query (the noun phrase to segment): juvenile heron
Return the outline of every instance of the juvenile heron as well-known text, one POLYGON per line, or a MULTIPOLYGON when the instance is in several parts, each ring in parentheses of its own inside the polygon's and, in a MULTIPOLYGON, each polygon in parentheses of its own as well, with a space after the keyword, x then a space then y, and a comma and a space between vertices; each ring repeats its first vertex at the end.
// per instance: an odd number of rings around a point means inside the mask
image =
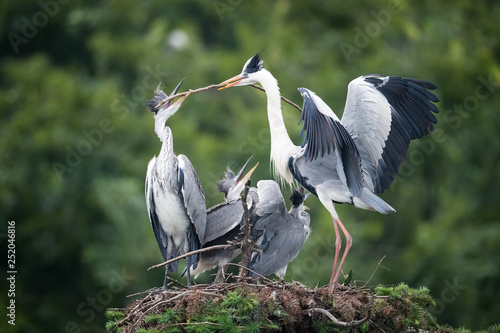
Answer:
MULTIPOLYGON (((240 233, 240 228, 244 220, 244 212, 240 196, 245 184, 257 167, 258 163, 244 176, 242 176, 252 157, 251 156, 236 175, 231 169, 227 170, 223 179, 219 181, 217 185, 220 192, 225 193, 225 201, 208 209, 205 236, 205 241, 202 245, 202 249, 217 245, 225 245, 229 241, 234 241, 240 233)), ((218 249, 201 253, 197 267, 193 267, 192 274, 197 278, 201 273, 214 267, 218 266, 218 271, 214 283, 220 283, 224 281, 225 269, 225 265, 236 257, 241 252, 240 249, 218 249)), ((247 197, 247 205, 251 208, 258 199, 254 190, 251 189, 247 197)))
POLYGON ((278 184, 272 180, 262 180, 257 183, 259 198, 259 202, 256 206, 256 211, 257 219, 255 223, 253 233, 260 235, 257 236, 260 252, 254 252, 248 268, 264 277, 275 273, 281 280, 285 276, 288 264, 295 259, 310 234, 310 216, 305 210, 304 200, 307 198, 303 187, 294 190, 290 198, 292 205, 291 209, 287 212, 285 203, 278 184))
MULTIPOLYGON (((153 99, 147 103, 149 110, 154 113, 155 121, 155 131, 162 143, 160 154, 152 158, 148 165, 145 187, 146 202, 152 227, 163 258, 166 261, 179 255, 199 249, 204 239, 206 221, 207 217, 204 192, 195 170, 188 158, 184 155, 176 156, 173 151, 173 139, 171 130, 165 123, 180 107, 187 95, 174 102, 170 101, 158 109, 157 104, 168 96, 161 90, 157 88, 153 99)), ((177 272, 177 261, 166 265, 163 289, 166 289, 168 272, 177 272)), ((199 256, 195 255, 187 257, 187 266, 196 268, 199 256)), ((187 274, 187 286, 191 285, 189 268, 187 274)), ((182 80, 173 91, 171 96, 177 92, 182 82, 182 80)))
POLYGON ((433 90, 437 87, 431 83, 417 79, 378 75, 364 75, 350 82, 342 122, 338 119, 328 106, 316 96, 303 92, 302 95, 311 95, 310 101, 304 106, 312 112, 307 111, 302 113, 303 129, 306 133, 305 139, 301 146, 294 145, 287 133, 282 114, 279 88, 277 81, 270 72, 264 69, 259 53, 246 62, 241 73, 223 82, 224 88, 260 83, 267 94, 267 109, 271 138, 271 160, 275 174, 291 186, 295 180, 316 196, 331 215, 336 235, 334 264, 328 290, 334 290, 346 256, 352 244, 352 239, 335 211, 334 203, 347 203, 363 209, 374 210, 384 214, 396 211, 375 194, 381 193, 391 185, 405 157, 411 140, 420 138, 433 130, 433 124, 438 122, 432 112, 437 113, 439 109, 431 102, 439 102, 438 98, 427 90, 433 90), (346 248, 337 269, 337 263, 341 246, 341 240, 338 227, 340 227, 346 238, 346 248))

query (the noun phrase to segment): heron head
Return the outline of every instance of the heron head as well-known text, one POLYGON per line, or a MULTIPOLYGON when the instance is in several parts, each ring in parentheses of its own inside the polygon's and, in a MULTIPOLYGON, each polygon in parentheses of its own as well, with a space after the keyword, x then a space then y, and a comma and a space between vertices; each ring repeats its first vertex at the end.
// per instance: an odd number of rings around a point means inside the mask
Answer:
MULTIPOLYGON (((160 105, 162 101, 168 97, 166 93, 162 90, 161 89, 161 82, 156 89, 155 94, 153 99, 146 102, 145 104, 148 108, 150 112, 154 113, 156 115, 159 111, 163 109, 167 109, 172 105, 173 101, 174 100, 170 100, 165 103, 166 104, 160 105)), ((184 79, 182 79, 174 89, 170 95, 171 96, 175 95, 178 91, 184 79)), ((182 101, 177 104, 181 104, 184 99, 182 99, 182 101)))
POLYGON ((263 62, 260 58, 261 51, 254 56, 248 60, 243 67, 241 74, 235 76, 221 83, 225 85, 218 90, 220 90, 235 86, 243 86, 253 84, 259 82, 260 75, 265 71, 263 67, 263 62))
POLYGON ((247 181, 255 170, 258 165, 258 162, 247 174, 243 175, 252 157, 250 157, 246 162, 237 175, 230 168, 226 171, 224 179, 220 180, 217 185, 220 192, 224 193, 227 201, 235 199, 239 196, 241 192, 244 188, 247 181))
POLYGON ((310 222, 310 215, 304 211, 310 208, 304 205, 304 201, 309 197, 310 193, 305 194, 305 189, 301 186, 293 191, 290 197, 290 199, 292 206, 290 210, 290 214, 295 217, 301 219, 308 226, 310 222))
POLYGON ((292 193, 290 197, 290 201, 291 201, 293 207, 297 208, 303 204, 306 198, 305 191, 305 190, 301 185, 299 188, 295 189, 292 193))

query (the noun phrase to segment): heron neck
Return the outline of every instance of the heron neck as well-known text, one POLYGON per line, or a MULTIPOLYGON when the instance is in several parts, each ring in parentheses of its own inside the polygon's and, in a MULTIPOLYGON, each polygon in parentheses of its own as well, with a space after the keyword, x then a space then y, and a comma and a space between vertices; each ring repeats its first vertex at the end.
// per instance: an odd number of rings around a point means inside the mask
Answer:
POLYGON ((270 72, 266 72, 268 73, 265 80, 262 81, 261 84, 265 91, 267 96, 267 103, 268 117, 271 135, 272 145, 278 143, 281 148, 284 144, 288 146, 289 145, 294 145, 290 139, 286 130, 281 108, 281 100, 279 88, 277 80, 274 78, 270 72))
MULTIPOLYGON (((176 157, 173 151, 173 139, 171 131, 169 127, 165 125, 163 133, 163 136, 161 140, 162 142, 162 146, 159 154, 157 163, 159 163, 162 167, 158 168, 163 172, 170 172, 171 166, 175 164, 174 160, 176 157)), ((163 173, 162 177, 166 177, 167 175, 163 173)))
POLYGON ((294 150, 295 146, 289 137, 286 129, 281 108, 281 100, 279 88, 277 80, 273 77, 271 73, 266 71, 267 74, 264 80, 260 82, 266 93, 267 97, 267 106, 268 116, 271 138, 271 158, 274 168, 275 175, 281 176, 287 183, 291 184, 293 181, 293 177, 288 168, 288 160, 294 150))

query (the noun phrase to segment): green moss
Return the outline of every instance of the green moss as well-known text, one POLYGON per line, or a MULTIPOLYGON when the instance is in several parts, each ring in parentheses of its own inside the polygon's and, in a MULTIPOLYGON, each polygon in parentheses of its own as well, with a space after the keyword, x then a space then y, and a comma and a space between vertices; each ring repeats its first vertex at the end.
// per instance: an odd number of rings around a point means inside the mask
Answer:
POLYGON ((487 329, 483 331, 482 331, 476 333, 500 333, 500 324, 496 324, 491 326, 487 329))
MULTIPOLYGON (((107 310, 105 314, 108 320, 106 323, 105 327, 107 331, 113 331, 115 328, 115 324, 119 321, 125 318, 125 314, 121 311, 115 310, 107 310)), ((120 332, 123 330, 120 328, 116 330, 116 332, 120 332)))
MULTIPOLYGON (((387 296, 388 298, 387 304, 402 315, 394 317, 392 323, 395 328, 413 328, 432 329, 439 328, 434 317, 427 309, 436 305, 429 292, 429 289, 425 287, 421 287, 417 289, 411 288, 401 282, 398 286, 392 287, 379 286, 375 288, 375 290, 378 296, 387 296)), ((378 304, 382 306, 386 306, 384 303, 379 301, 378 304)))
POLYGON ((179 315, 172 309, 167 309, 165 313, 159 314, 150 315, 145 318, 145 323, 147 324, 152 323, 156 323, 164 325, 170 323, 175 323, 179 321, 181 319, 179 315))
MULTIPOLYGON (((207 301, 202 304, 199 311, 188 318, 187 324, 182 327, 187 332, 248 332, 259 332, 263 331, 279 330, 280 326, 267 320, 262 313, 259 302, 256 295, 252 293, 248 293, 240 289, 228 293, 225 298, 218 302, 207 301)), ((176 317, 171 314, 166 316, 158 315, 154 318, 160 318, 169 319, 176 317)), ((184 318, 177 318, 181 323, 184 318)))
POLYGON ((141 328, 137 330, 137 333, 159 333, 163 331, 158 331, 158 330, 154 328, 144 329, 146 328, 141 328))
POLYGON ((281 304, 275 300, 271 299, 267 304, 267 307, 268 313, 272 316, 280 319, 287 318, 290 316, 281 304))
MULTIPOLYGON (((431 332, 450 333, 472 333, 464 329, 455 329, 439 326, 429 310, 435 303, 426 287, 412 288, 402 283, 393 287, 379 286, 375 288, 376 296, 364 289, 353 288, 346 291, 340 291, 333 296, 324 289, 311 289, 306 287, 293 285, 276 285, 263 286, 244 284, 236 287, 229 285, 221 286, 214 292, 215 287, 211 286, 208 290, 193 290, 183 298, 178 297, 170 303, 165 303, 163 308, 159 307, 152 300, 150 305, 146 302, 142 303, 141 313, 150 313, 143 318, 136 318, 123 325, 131 325, 135 319, 136 325, 141 327, 137 332, 150 333, 194 332, 199 333, 223 332, 248 333, 281 331, 292 332, 311 332, 366 333, 383 331, 390 332, 416 331, 420 329, 431 332), (340 321, 348 322, 355 319, 360 319, 367 314, 370 307, 370 319, 355 327, 343 327, 336 324, 321 313, 306 311, 310 307, 318 307, 327 310, 340 321), (154 311, 148 311, 151 305, 156 307, 154 311), (374 296, 374 301, 368 301, 374 296), (334 298, 338 304, 334 305, 334 298)), ((107 311, 109 321, 106 328, 114 333, 124 329, 115 330, 114 326, 116 322, 124 318, 125 314, 119 311, 107 311)), ((488 330, 476 333, 500 333, 499 326, 491 326, 488 330)), ((137 311, 131 306, 129 311, 137 311)))

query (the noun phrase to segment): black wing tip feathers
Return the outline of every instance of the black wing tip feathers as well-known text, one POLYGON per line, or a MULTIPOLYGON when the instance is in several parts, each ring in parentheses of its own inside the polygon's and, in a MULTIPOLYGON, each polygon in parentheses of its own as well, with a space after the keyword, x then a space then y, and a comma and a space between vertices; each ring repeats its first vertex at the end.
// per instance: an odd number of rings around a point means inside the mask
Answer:
POLYGON ((429 101, 435 102, 439 102, 439 98, 432 93, 428 92, 424 92, 423 90, 436 90, 438 87, 434 83, 424 80, 409 77, 389 76, 381 74, 370 74, 362 76, 365 81, 373 84, 376 88, 380 88, 385 84, 383 79, 386 79, 393 82, 398 81, 405 84, 412 83, 418 87, 414 87, 417 89, 427 97, 429 101))
POLYGON ((434 128, 433 124, 437 124, 437 120, 434 114, 439 112, 438 108, 434 103, 439 102, 439 98, 431 91, 437 89, 436 85, 427 81, 413 78, 393 76, 387 76, 376 74, 372 74, 363 76, 363 80, 371 84, 384 96, 391 107, 391 130, 382 155, 378 162, 378 168, 377 173, 379 177, 375 184, 375 193, 381 193, 390 186, 398 172, 404 160, 410 141, 421 138, 431 132, 434 128))

